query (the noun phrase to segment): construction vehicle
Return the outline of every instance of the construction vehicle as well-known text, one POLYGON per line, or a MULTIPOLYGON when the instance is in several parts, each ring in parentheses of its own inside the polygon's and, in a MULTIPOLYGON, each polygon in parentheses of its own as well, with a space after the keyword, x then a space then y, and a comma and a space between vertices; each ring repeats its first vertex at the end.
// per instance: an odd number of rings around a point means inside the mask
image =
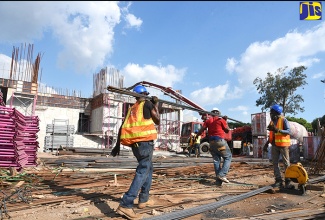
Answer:
MULTIPOLYGON (((164 100, 160 100, 158 101, 170 105, 179 107, 183 109, 186 109, 198 112, 201 117, 202 121, 204 121, 213 115, 215 115, 214 113, 204 110, 203 108, 192 101, 185 97, 177 91, 174 90, 170 87, 166 87, 146 81, 142 81, 137 83, 130 87, 124 88, 126 89, 121 89, 110 86, 106 87, 109 91, 114 92, 130 95, 137 97, 140 97, 141 95, 134 93, 130 91, 137 85, 141 85, 158 89, 166 95, 177 101, 175 102, 171 102, 164 100)), ((179 142, 181 147, 184 151, 189 148, 188 144, 188 140, 190 136, 190 134, 196 130, 200 130, 204 122, 195 121, 190 122, 186 122, 182 124, 179 135, 180 137, 179 142)), ((209 152, 209 145, 207 135, 205 131, 201 135, 201 141, 200 148, 201 152, 209 152)), ((235 121, 244 124, 244 123, 228 117, 228 121, 229 120, 235 121)), ((228 135, 227 140, 231 141, 231 135, 228 135)))
POLYGON ((232 143, 230 143, 230 147, 232 144, 232 151, 233 155, 238 155, 244 153, 242 152, 243 146, 244 144, 249 142, 252 143, 252 130, 251 126, 245 125, 244 126, 238 127, 232 130, 232 143))

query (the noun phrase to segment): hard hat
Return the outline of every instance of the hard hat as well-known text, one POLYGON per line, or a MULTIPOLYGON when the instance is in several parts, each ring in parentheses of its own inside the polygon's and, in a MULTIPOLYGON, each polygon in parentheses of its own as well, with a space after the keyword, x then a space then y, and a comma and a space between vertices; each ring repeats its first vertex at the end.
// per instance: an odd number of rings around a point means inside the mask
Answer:
POLYGON ((195 130, 195 133, 198 133, 198 130, 195 130))
POLYGON ((283 109, 280 105, 276 104, 274 104, 271 108, 271 110, 273 110, 280 115, 282 113, 283 109))
POLYGON ((149 95, 149 93, 146 88, 142 85, 138 85, 134 87, 133 92, 140 94, 142 94, 142 93, 146 95, 149 95))
POLYGON ((212 109, 212 112, 215 111, 221 112, 220 111, 219 109, 215 107, 215 108, 212 109))

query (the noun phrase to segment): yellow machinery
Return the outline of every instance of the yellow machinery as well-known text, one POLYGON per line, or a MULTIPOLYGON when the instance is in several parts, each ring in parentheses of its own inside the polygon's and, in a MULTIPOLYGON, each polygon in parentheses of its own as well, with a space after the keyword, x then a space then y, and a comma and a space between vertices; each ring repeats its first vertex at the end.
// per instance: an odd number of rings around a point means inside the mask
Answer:
POLYGON ((303 193, 304 196, 306 192, 306 184, 308 180, 308 175, 306 171, 303 167, 301 163, 296 163, 298 164, 293 164, 288 167, 285 172, 285 178, 290 178, 293 182, 298 183, 298 188, 301 189, 302 189, 303 193))

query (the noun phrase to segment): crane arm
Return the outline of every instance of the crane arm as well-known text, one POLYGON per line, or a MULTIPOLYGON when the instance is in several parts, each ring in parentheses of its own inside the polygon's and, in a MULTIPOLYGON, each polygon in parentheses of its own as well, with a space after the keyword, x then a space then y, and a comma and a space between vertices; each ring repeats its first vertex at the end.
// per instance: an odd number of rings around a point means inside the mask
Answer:
MULTIPOLYGON (((190 110, 195 111, 201 114, 216 115, 218 114, 214 113, 204 110, 200 108, 192 107, 193 106, 184 105, 177 103, 164 100, 158 99, 159 102, 167 104, 173 106, 181 108, 190 110)), ((125 89, 121 89, 116 87, 110 86, 108 86, 107 89, 109 91, 117 93, 122 94, 128 95, 136 97, 142 97, 146 99, 151 99, 151 97, 133 92, 125 89)), ((239 123, 246 124, 242 122, 228 117, 228 120, 231 120, 239 123)))
POLYGON ((130 90, 134 88, 135 86, 140 85, 145 85, 151 87, 157 88, 161 90, 164 94, 165 95, 167 95, 174 99, 178 101, 182 101, 187 104, 194 108, 205 111, 204 108, 203 108, 195 103, 178 92, 174 90, 170 87, 166 87, 153 83, 145 81, 140 81, 142 82, 139 82, 130 87, 129 87, 125 89, 130 90))

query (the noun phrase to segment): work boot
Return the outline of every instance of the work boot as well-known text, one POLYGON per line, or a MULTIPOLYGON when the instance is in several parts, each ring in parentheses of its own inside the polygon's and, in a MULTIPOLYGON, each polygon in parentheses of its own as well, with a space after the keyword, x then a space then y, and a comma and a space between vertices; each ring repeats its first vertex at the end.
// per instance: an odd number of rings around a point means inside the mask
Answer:
POLYGON ((222 180, 216 179, 216 186, 218 187, 222 187, 222 183, 224 182, 220 181, 222 180))
POLYGON ((138 208, 141 209, 145 208, 149 206, 152 206, 156 203, 152 200, 148 200, 147 202, 141 203, 138 204, 138 208))
POLYGON ((229 183, 229 181, 225 176, 221 177, 222 176, 217 176, 217 178, 223 182, 228 183, 229 183))
POLYGON ((131 220, 137 220, 142 218, 142 215, 139 214, 134 212, 135 211, 131 208, 126 208, 119 205, 119 206, 116 211, 117 213, 126 217, 131 220))
POLYGON ((276 179, 275 183, 271 186, 275 187, 283 187, 283 183, 282 179, 276 179))
POLYGON ((285 181, 285 188, 288 189, 294 189, 295 187, 295 186, 291 184, 291 180, 286 178, 285 181))

